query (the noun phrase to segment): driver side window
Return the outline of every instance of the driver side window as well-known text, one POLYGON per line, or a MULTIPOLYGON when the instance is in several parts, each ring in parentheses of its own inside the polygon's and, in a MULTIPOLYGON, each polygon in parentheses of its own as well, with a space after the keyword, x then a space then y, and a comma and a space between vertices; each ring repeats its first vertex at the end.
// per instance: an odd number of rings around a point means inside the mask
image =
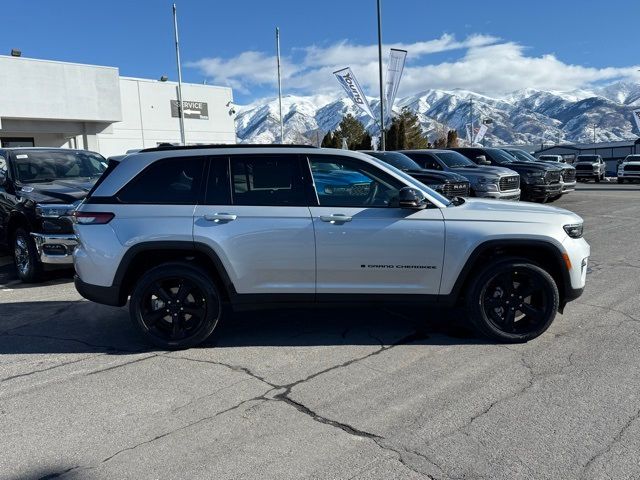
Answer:
POLYGON ((406 185, 398 180, 373 166, 355 159, 349 159, 337 156, 310 156, 309 161, 316 192, 320 206, 349 207, 389 207, 397 199, 399 190, 406 185))

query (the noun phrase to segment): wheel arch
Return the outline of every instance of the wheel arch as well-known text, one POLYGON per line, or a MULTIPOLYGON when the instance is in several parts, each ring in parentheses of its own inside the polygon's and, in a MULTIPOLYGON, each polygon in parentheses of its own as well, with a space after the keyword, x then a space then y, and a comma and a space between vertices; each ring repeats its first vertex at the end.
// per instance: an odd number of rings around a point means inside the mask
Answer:
POLYGON ((500 258, 515 257, 527 259, 545 269, 553 278, 557 285, 560 296, 560 310, 561 314, 566 302, 566 294, 571 288, 570 277, 561 250, 554 244, 541 240, 491 240, 481 244, 474 249, 462 269, 447 300, 450 303, 457 304, 464 298, 465 292, 471 281, 489 262, 500 258))
POLYGON ((117 286, 120 305, 125 305, 127 297, 131 294, 136 281, 148 270, 163 263, 181 261, 195 266, 206 271, 210 276, 221 293, 224 302, 232 300, 236 294, 234 286, 230 279, 222 262, 214 250, 210 247, 200 243, 185 241, 160 241, 156 242, 145 242, 137 244, 129 249, 123 257, 114 276, 113 285, 117 286))

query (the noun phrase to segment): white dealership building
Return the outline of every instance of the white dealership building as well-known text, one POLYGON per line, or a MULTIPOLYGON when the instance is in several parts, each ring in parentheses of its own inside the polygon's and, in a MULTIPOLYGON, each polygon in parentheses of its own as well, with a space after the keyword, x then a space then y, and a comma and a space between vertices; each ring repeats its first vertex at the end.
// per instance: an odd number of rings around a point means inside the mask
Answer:
MULTIPOLYGON (((39 146, 89 149, 108 156, 121 154, 130 149, 155 147, 160 143, 180 143, 179 111, 177 107, 177 82, 121 77, 117 68, 6 56, 0 56, 0 146, 39 146)), ((185 138, 187 144, 236 143, 232 90, 226 87, 183 83, 182 88, 185 118, 185 138)))

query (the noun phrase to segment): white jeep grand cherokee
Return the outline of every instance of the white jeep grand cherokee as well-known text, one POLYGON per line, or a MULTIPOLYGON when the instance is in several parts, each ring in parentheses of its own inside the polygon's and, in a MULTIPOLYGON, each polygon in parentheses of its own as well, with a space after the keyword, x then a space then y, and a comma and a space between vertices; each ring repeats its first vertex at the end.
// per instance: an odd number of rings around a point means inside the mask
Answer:
POLYGON ((363 153, 298 146, 234 146, 160 147, 129 155, 110 167, 75 213, 75 230, 80 242, 74 253, 77 289, 84 297, 103 304, 122 306, 129 300, 131 319, 151 342, 164 348, 185 348, 202 342, 212 333, 228 303, 235 309, 296 303, 408 303, 451 306, 465 305, 472 323, 483 334, 502 342, 521 342, 537 337, 549 327, 557 312, 583 292, 590 248, 582 236, 582 219, 569 211, 535 204, 469 199, 450 201, 404 173, 363 153))

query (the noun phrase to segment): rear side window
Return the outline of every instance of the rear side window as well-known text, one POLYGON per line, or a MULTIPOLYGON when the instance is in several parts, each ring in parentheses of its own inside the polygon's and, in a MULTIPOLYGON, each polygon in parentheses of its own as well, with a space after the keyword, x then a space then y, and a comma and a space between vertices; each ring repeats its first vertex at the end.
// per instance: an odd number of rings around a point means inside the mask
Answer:
POLYGON ((233 201, 234 205, 271 206, 303 206, 307 204, 305 190, 300 169, 300 163, 297 155, 233 155, 230 159, 233 201))
POLYGON ((120 202, 134 204, 178 204, 193 205, 198 203, 204 167, 204 157, 179 157, 157 161, 148 167, 121 190, 117 196, 120 202))

